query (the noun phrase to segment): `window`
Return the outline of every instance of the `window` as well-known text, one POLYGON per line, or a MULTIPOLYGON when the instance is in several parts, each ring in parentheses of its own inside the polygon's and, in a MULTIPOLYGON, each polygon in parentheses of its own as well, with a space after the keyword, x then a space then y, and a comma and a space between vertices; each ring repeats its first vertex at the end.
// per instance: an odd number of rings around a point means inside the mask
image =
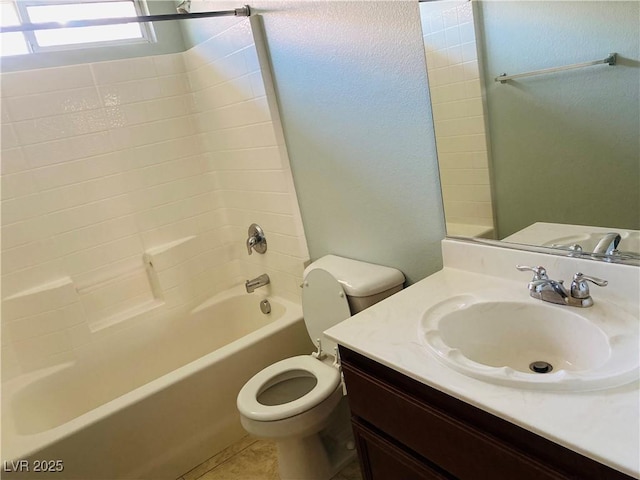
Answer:
MULTIPOLYGON (((108 46, 127 43, 153 42, 155 38, 150 23, 128 23, 124 24, 53 29, 19 32, 7 32, 1 34, 0 43, 2 47, 2 56, 24 54, 28 53, 96 46, 108 46)), ((65 0, 2 0, 1 21, 3 26, 11 26, 26 23, 44 23, 53 22, 62 23, 75 20, 86 20, 140 16, 147 14, 146 6, 142 0, 85 0, 81 1, 65 0)))
MULTIPOLYGON (((24 35, 18 32, 14 32, 10 33, 2 33, 0 38, 1 54, 3 56, 25 54, 30 52, 29 46, 24 35)), ((15 5, 11 2, 2 2, 0 5, 0 16, 2 26, 16 26, 21 24, 15 5)))

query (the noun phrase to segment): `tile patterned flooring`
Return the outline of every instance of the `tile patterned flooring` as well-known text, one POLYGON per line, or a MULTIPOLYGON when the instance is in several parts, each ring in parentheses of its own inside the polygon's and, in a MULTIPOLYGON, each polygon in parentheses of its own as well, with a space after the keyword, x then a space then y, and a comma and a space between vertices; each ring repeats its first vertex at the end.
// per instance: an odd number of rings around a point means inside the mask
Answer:
MULTIPOLYGON (((186 473, 176 480, 279 480, 276 449, 274 442, 259 440, 250 436, 246 436, 238 442, 227 448, 186 473)), ((357 458, 330 480, 362 480, 357 458)))

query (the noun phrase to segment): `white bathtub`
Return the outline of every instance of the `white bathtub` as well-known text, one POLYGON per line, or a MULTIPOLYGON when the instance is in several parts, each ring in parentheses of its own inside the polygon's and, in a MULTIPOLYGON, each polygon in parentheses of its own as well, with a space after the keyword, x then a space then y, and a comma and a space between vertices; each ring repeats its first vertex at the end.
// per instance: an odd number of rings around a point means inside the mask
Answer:
POLYGON ((186 318, 157 320, 118 331, 96 343, 95 358, 55 367, 13 380, 2 386, 2 478, 44 478, 93 480, 146 479, 174 479, 235 441, 244 435, 235 406, 236 395, 247 379, 266 366, 285 357, 312 352, 312 347, 303 324, 301 307, 284 299, 264 296, 257 292, 248 295, 241 285, 213 298, 190 313, 186 318), (63 462, 63 473, 34 473, 35 466, 59 468, 60 463, 42 464, 42 460, 63 462), (272 312, 266 316, 260 311, 259 302, 266 298, 271 302, 272 312))

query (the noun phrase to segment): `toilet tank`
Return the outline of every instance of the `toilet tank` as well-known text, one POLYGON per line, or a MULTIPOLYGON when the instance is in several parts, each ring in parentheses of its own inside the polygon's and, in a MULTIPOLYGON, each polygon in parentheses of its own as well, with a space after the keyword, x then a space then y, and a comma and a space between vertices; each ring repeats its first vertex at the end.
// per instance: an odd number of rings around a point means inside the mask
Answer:
POLYGON ((352 315, 357 313, 401 290, 405 279, 402 272, 394 268, 354 260, 332 255, 326 255, 309 265, 304 272, 304 276, 314 269, 323 269, 333 276, 341 285, 347 297, 350 310, 352 315))

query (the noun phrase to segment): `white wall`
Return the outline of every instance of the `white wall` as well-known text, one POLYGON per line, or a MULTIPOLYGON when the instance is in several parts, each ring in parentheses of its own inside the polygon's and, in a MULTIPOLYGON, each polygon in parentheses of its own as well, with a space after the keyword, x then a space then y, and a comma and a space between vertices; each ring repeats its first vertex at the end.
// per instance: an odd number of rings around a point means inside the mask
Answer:
MULTIPOLYGON (((418 3, 414 1, 271 1, 259 0, 250 4, 263 18, 290 159, 311 258, 315 259, 329 253, 400 268, 412 284, 441 268, 440 240, 444 237, 444 222, 418 3)), ((209 2, 221 7, 230 2, 209 2)))
POLYGON ((241 20, 212 39, 184 53, 2 74, 2 307, 3 379, 37 368, 71 360, 89 352, 93 339, 150 315, 181 315, 205 298, 257 274, 268 272, 273 280, 269 289, 274 293, 297 299, 303 264, 308 257, 289 166, 273 102, 263 83, 261 70, 248 19, 241 20), (270 245, 267 254, 248 256, 245 246, 247 228, 253 221, 263 225, 270 245))

